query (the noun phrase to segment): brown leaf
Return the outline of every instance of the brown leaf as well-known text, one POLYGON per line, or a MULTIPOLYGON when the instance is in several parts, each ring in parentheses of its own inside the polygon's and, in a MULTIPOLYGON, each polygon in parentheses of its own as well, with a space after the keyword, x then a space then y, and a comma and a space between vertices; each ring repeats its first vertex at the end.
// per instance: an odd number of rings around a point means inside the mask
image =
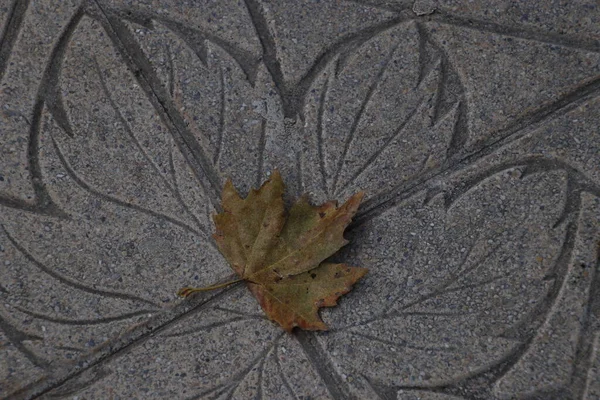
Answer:
MULTIPOLYGON (((269 180, 264 183, 260 189, 251 191, 245 200, 240 197, 230 180, 226 182, 222 196, 223 213, 214 216, 216 231, 214 237, 219 248, 241 280, 245 280, 267 315, 289 332, 296 326, 309 330, 327 330, 326 326, 318 315, 318 308, 328 306, 334 306, 340 296, 348 292, 356 281, 366 274, 367 269, 340 264, 321 263, 349 242, 343 236, 343 232, 356 212, 364 194, 360 191, 339 208, 335 202, 327 202, 320 206, 311 206, 306 196, 301 197, 291 208, 287 220, 283 201, 284 185, 279 173, 276 169, 269 180)), ((197 290, 188 288, 180 290, 179 295, 186 296, 197 290)))

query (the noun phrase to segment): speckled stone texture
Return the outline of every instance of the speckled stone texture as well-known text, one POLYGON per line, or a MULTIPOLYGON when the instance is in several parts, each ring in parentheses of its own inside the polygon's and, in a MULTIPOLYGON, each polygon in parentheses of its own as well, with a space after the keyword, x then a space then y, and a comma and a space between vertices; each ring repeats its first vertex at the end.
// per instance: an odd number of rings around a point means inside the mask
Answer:
POLYGON ((229 1, 0 0, 0 399, 398 399, 403 400, 600 399, 600 7, 595 1, 411 0, 257 0, 229 1), (230 279, 232 272, 211 237, 222 185, 229 176, 244 194, 264 181, 276 166, 288 186, 287 201, 307 192, 314 204, 330 199, 344 200, 360 189, 366 191, 366 199, 345 236, 351 241, 334 259, 371 270, 337 306, 320 312, 331 331, 287 333, 268 320, 242 283, 182 300, 174 294, 183 286, 205 286, 230 279))

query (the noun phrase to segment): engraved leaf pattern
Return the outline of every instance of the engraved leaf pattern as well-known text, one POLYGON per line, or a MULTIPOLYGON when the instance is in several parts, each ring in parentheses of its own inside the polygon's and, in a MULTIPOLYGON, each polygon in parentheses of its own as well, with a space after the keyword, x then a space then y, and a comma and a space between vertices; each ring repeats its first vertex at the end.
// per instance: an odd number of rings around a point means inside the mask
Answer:
MULTIPOLYGON (((518 376, 541 352, 532 339, 544 336, 556 317, 552 305, 571 296, 583 304, 592 297, 591 286, 598 278, 591 272, 575 284, 571 256, 584 232, 582 225, 600 193, 591 173, 545 154, 532 156, 499 146, 477 155, 485 167, 469 166, 468 158, 454 158, 469 140, 465 95, 459 74, 422 22, 405 17, 400 6, 388 7, 372 1, 374 18, 338 36, 332 35, 311 67, 288 80, 283 71, 290 66, 277 58, 278 42, 268 18, 270 7, 250 0, 231 6, 253 29, 241 29, 245 38, 234 45, 229 33, 190 22, 179 10, 165 16, 142 6, 129 9, 109 1, 77 9, 57 42, 50 67, 45 71, 29 131, 31 176, 36 197, 31 203, 0 197, 0 251, 6 260, 0 275, 0 354, 10 361, 10 375, 0 389, 2 396, 21 390, 20 379, 34 380, 30 393, 90 397, 107 386, 121 397, 139 397, 139 390, 128 383, 139 377, 173 373, 169 388, 149 383, 158 396, 196 399, 289 398, 402 398, 459 399, 468 391, 501 398, 530 391, 518 376), (240 285, 175 305, 175 290, 190 283, 207 284, 226 280, 231 271, 210 237, 222 183, 230 176, 243 193, 258 185, 274 167, 280 168, 293 197, 307 191, 315 203, 333 198, 344 200, 359 189, 367 192, 367 203, 348 233, 351 244, 336 258, 371 271, 337 307, 320 313, 332 332, 286 334, 265 318, 254 298, 240 285), (73 374, 73 360, 87 363, 82 373, 73 374), (106 350, 118 352, 101 359, 106 350)), ((580 370, 594 363, 582 356, 593 339, 576 339, 571 361, 580 370)), ((349 19, 354 6, 361 13, 369 7, 348 1, 349 19)), ((594 326, 586 321, 579 336, 593 332, 594 326)), ((220 12, 209 8, 203 11, 215 19, 220 12)), ((542 153, 531 144, 529 153, 542 153)), ((540 384, 533 396, 545 392, 540 384)))
POLYGON ((450 201, 440 194, 428 200, 422 193, 403 207, 394 208, 365 224, 356 235, 357 246, 348 255, 353 262, 369 263, 377 270, 360 289, 362 304, 342 304, 353 309, 331 314, 339 328, 338 332, 323 338, 324 347, 339 358, 339 365, 349 374, 362 376, 368 380, 390 382, 403 387, 419 387, 436 386, 463 379, 489 368, 515 351, 525 340, 514 332, 541 310, 540 304, 549 294, 553 281, 549 276, 560 255, 566 232, 565 223, 555 226, 563 212, 567 176, 561 173, 523 175, 519 169, 509 169, 491 176, 450 201), (384 367, 373 372, 362 367, 376 361, 384 367), (377 254, 369 249, 380 245, 389 250, 377 254), (527 195, 533 185, 535 196, 527 195), (438 362, 432 362, 431 354, 435 354, 438 362), (520 244, 516 253, 513 240, 520 244), (401 231, 393 226, 405 226, 401 231))
POLYGON ((460 111, 460 88, 453 85, 443 67, 443 56, 438 50, 430 46, 416 23, 408 22, 393 27, 367 41, 348 57, 338 59, 316 79, 307 101, 307 114, 306 129, 311 135, 316 154, 311 154, 304 164, 315 166, 311 171, 318 185, 312 189, 328 196, 347 196, 355 186, 365 189, 369 197, 376 197, 421 174, 443 164, 455 132, 460 111), (446 95, 451 86, 453 95, 446 95), (421 65, 429 58, 429 65, 421 65))

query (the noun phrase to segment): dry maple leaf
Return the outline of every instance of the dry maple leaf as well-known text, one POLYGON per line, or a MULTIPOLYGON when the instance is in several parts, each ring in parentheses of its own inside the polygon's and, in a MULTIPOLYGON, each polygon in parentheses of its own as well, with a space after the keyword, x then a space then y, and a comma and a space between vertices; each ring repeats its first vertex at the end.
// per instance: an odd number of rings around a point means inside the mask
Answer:
POLYGON ((310 206, 307 196, 303 196, 291 207, 287 220, 283 201, 284 185, 279 172, 275 170, 270 178, 257 190, 253 189, 245 199, 240 198, 230 179, 226 182, 222 195, 223 213, 213 216, 217 231, 213 236, 219 248, 240 279, 230 282, 205 288, 183 288, 177 293, 184 298, 195 292, 215 289, 241 280, 245 281, 269 318, 275 321, 290 333, 295 326, 308 330, 326 330, 327 327, 318 315, 318 308, 334 306, 340 296, 350 291, 353 284, 368 272, 366 268, 354 267, 344 264, 321 263, 349 242, 343 236, 343 232, 356 212, 365 192, 357 193, 338 209, 336 202, 327 202, 320 206, 310 206))

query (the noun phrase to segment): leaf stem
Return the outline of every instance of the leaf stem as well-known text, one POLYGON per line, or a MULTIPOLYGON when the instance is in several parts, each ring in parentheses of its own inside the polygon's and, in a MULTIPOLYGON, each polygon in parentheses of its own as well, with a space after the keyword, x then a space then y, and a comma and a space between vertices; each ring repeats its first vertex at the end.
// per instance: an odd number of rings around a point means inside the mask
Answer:
POLYGON ((183 289, 178 290, 177 295, 185 298, 189 297, 192 293, 209 291, 218 289, 240 282, 244 279, 238 279, 230 281, 223 283, 214 285, 200 288, 187 287, 181 288, 183 289))

